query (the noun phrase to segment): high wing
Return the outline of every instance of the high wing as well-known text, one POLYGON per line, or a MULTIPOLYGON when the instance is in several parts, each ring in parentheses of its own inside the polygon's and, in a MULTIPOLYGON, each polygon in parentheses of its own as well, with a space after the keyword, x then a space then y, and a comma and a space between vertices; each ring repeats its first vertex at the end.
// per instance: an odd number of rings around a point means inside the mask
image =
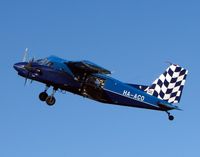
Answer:
POLYGON ((78 73, 82 72, 91 73, 109 74, 110 74, 112 73, 108 70, 96 64, 86 60, 82 60, 84 61, 73 61, 65 62, 66 65, 70 68, 73 73, 77 73, 78 71, 78 73))

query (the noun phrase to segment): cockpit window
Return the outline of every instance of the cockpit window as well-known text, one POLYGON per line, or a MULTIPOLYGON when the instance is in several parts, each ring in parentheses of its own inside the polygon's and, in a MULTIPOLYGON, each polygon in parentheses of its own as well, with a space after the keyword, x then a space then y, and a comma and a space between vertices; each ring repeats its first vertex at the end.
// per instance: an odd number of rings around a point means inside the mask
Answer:
POLYGON ((46 65, 50 67, 54 66, 53 65, 53 63, 52 62, 48 62, 46 65))
POLYGON ((35 62, 38 63, 40 65, 44 65, 49 67, 53 66, 53 63, 51 62, 47 59, 40 59, 35 62))

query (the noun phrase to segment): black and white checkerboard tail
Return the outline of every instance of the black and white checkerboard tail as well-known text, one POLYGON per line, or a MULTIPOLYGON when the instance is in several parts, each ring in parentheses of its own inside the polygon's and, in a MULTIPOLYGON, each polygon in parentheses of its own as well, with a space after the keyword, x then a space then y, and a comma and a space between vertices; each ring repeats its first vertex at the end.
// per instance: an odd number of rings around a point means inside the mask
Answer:
POLYGON ((182 93, 186 78, 188 72, 189 71, 175 64, 171 64, 166 70, 163 74, 162 74, 154 81, 152 85, 146 88, 145 91, 149 94, 159 98, 160 99, 164 100, 170 103, 179 103, 182 93))

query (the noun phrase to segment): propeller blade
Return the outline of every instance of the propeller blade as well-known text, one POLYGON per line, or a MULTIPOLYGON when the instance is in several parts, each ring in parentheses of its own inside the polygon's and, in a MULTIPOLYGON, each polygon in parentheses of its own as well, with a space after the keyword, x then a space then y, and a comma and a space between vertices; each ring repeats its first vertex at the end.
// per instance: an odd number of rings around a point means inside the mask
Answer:
POLYGON ((24 86, 26 86, 27 82, 27 78, 25 78, 24 86))
POLYGON ((28 48, 26 48, 24 52, 23 60, 21 61, 26 62, 28 59, 28 48))
POLYGON ((34 57, 33 57, 30 62, 33 63, 35 59, 34 57))
POLYGON ((26 86, 28 79, 28 77, 25 78, 24 86, 26 86))
POLYGON ((26 86, 29 75, 29 72, 28 72, 25 79, 24 86, 26 86))
POLYGON ((30 72, 33 68, 32 65, 33 61, 34 63, 34 58, 33 58, 28 62, 29 63, 25 65, 24 68, 30 72))

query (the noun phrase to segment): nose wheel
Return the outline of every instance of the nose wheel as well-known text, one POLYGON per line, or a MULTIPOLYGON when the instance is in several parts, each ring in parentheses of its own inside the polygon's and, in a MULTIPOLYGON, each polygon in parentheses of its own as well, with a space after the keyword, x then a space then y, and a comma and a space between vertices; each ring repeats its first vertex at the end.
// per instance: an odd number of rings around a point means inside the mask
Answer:
POLYGON ((39 95, 39 99, 44 102, 44 101, 48 104, 46 105, 53 106, 55 104, 56 100, 56 98, 54 96, 56 92, 57 89, 55 88, 53 88, 53 91, 51 95, 48 95, 47 92, 48 88, 49 90, 49 86, 46 86, 45 91, 40 93, 39 95))

